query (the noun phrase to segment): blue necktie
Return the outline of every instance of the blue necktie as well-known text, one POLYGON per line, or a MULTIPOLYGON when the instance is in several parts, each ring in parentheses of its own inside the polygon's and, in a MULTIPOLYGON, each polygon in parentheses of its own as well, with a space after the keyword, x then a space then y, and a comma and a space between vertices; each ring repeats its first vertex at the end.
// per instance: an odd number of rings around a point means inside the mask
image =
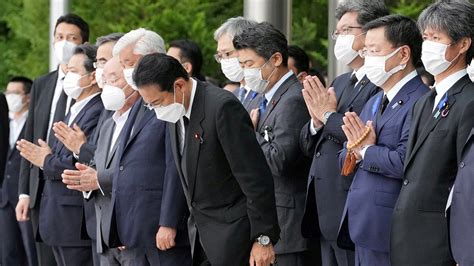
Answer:
POLYGON ((261 118, 265 112, 267 106, 267 102, 268 102, 265 96, 263 96, 259 106, 259 117, 261 118))
POLYGON ((246 96, 247 90, 243 87, 241 87, 239 91, 239 98, 240 102, 242 102, 243 103, 245 99, 245 94, 246 96))

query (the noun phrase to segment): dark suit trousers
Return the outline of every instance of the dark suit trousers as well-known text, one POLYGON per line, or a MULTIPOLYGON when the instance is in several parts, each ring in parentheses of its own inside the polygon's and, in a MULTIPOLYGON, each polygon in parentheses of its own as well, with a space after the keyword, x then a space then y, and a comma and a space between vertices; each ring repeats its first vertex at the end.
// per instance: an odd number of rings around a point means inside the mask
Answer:
POLYGON ((185 251, 189 253, 189 247, 175 247, 169 250, 163 252, 154 247, 149 248, 134 248, 121 251, 116 248, 108 249, 101 255, 101 266, 113 266, 117 265, 128 266, 192 266, 191 257, 183 255, 185 251))
POLYGON ((54 256, 56 260, 58 266, 92 266, 93 264, 91 249, 90 247, 64 247, 54 246, 52 248, 54 256))
MULTIPOLYGON (((52 266, 56 265, 55 259, 52 251, 51 247, 48 246, 41 242, 36 242, 36 248, 38 261, 40 266, 52 266)), ((38 230, 35 234, 38 234, 39 223, 39 204, 34 208, 30 209, 30 217, 33 228, 33 229, 38 230)))
POLYGON ((330 241, 326 240, 322 235, 321 237, 321 245, 322 261, 322 265, 327 266, 353 266, 355 260, 353 251, 342 249, 337 246, 337 241, 330 241))
POLYGON ((381 252, 368 249, 359 246, 355 246, 355 265, 358 266, 369 266, 373 265, 380 266, 390 266, 390 257, 388 252, 381 252))
POLYGON ((31 221, 21 222, 17 222, 14 207, 9 203, 4 207, 0 209, 0 230, 1 242, 0 265, 27 265, 34 266, 38 265, 35 243, 31 221))

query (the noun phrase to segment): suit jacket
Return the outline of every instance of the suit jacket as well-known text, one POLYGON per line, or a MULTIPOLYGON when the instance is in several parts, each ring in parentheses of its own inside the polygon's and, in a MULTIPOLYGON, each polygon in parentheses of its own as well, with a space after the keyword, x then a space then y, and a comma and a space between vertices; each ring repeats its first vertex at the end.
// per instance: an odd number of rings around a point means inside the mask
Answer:
POLYGON ((404 180, 393 216, 391 234, 391 265, 454 265, 453 259, 450 252, 448 234, 448 227, 445 215, 445 208, 449 192, 454 182, 461 156, 463 146, 474 124, 474 85, 466 74, 447 91, 448 98, 449 112, 445 118, 441 114, 436 118, 431 112, 435 96, 431 93, 421 98, 414 106, 412 125, 407 148, 404 172, 404 180))
POLYGON ((9 115, 8 117, 9 110, 4 94, 0 92, 0 185, 3 181, 3 174, 5 170, 5 164, 9 149, 9 115))
POLYGON ((181 156, 179 152, 175 124, 170 124, 170 131, 173 152, 190 211, 189 234, 193 252, 198 230, 201 243, 211 265, 241 265, 248 264, 251 246, 259 235, 264 234, 270 237, 273 243, 277 242, 280 232, 277 221, 273 180, 262 151, 256 140, 254 131, 248 114, 241 104, 231 93, 198 81, 191 111, 191 115, 185 137, 184 168, 181 168, 181 156))
MULTIPOLYGON (((279 242, 275 246, 275 253, 280 254, 303 251, 308 249, 307 240, 302 237, 300 229, 295 232, 294 228, 301 228, 302 218, 303 218, 306 189, 306 183, 311 160, 301 152, 299 144, 299 137, 302 127, 310 118, 307 108, 302 95, 302 85, 293 73, 282 83, 268 103, 266 110, 260 118, 256 131, 256 138, 262 149, 273 176, 278 220, 281 230, 279 242)), ((258 103, 264 96, 263 94, 258 97, 258 103)))
MULTIPOLYGON (((40 138, 46 141, 48 127, 53 96, 58 76, 58 70, 49 73, 36 79, 33 83, 30 94, 30 101, 28 118, 25 125, 25 132, 24 139, 37 144, 37 140, 40 138)), ((21 159, 21 165, 19 183, 19 194, 28 194, 30 197, 30 208, 34 208, 36 206, 38 195, 42 196, 39 190, 44 182, 42 179, 42 172, 38 167, 34 166, 28 161, 25 159, 21 159)))
POLYGON ((474 167, 474 127, 469 136, 463 149, 463 153, 462 160, 458 167, 458 171, 454 185, 453 191, 452 202, 450 209, 450 240, 451 248, 455 261, 460 265, 474 265, 474 257, 472 253, 474 249, 474 229, 473 225, 474 217, 474 213, 472 210, 472 206, 474 206, 474 201, 472 195, 472 191, 474 187, 473 179, 474 167))
POLYGON ((97 142, 99 135, 99 131, 102 125, 106 120, 112 116, 114 112, 104 109, 103 110, 99 118, 96 129, 94 131, 90 142, 84 143, 80 148, 79 157, 77 161, 81 163, 89 164, 89 163, 93 162, 94 158, 94 156, 97 146, 97 142))
POLYGON ((300 140, 301 149, 308 156, 312 157, 312 162, 307 181, 307 194, 302 228, 303 236, 310 238, 319 238, 321 233, 326 240, 335 241, 337 238, 339 226, 344 208, 348 190, 352 182, 353 176, 341 176, 337 161, 337 154, 343 147, 343 143, 347 140, 342 129, 344 113, 348 111, 360 113, 368 100, 380 90, 378 87, 371 83, 366 76, 361 79, 355 88, 352 88, 354 93, 344 101, 340 100, 345 89, 349 86, 354 86, 349 84, 351 72, 338 76, 331 85, 335 90, 336 95, 338 102, 337 113, 333 113, 329 118, 325 126, 318 131, 316 135, 312 136, 309 128, 311 121, 306 124, 301 131, 300 140))
MULTIPOLYGON (((418 99, 429 91, 428 87, 424 85, 420 77, 416 76, 405 84, 390 102, 382 115, 377 114, 384 92, 380 92, 370 99, 362 110, 360 117, 364 123, 370 120, 374 122, 377 139, 376 144, 366 150, 364 158, 360 163, 349 191, 342 219, 348 219, 348 223, 350 237, 357 246, 382 252, 389 252, 391 219, 394 207, 402 184, 403 172, 403 166, 411 121, 410 113, 413 106, 418 99)), ((339 163, 341 170, 347 151, 345 147, 339 156, 339 163)))
MULTIPOLYGON (((39 217, 39 230, 41 238, 47 245, 54 246, 87 246, 91 244, 91 240, 85 240, 81 239, 81 234, 83 214, 83 196, 81 192, 67 189, 65 184, 62 183, 61 173, 66 169, 75 169, 73 157, 72 153, 60 142, 56 140, 52 148, 52 153, 45 158, 43 168, 45 183, 44 190, 41 199, 41 207, 39 217)), ((71 124, 76 123, 84 132, 86 136, 90 139, 93 131, 97 124, 100 114, 104 108, 99 94, 89 101, 79 113, 71 124)))
MULTIPOLYGON (((0 190, 0 208, 6 207, 8 203, 15 208, 18 202, 18 181, 20 166, 21 159, 20 152, 14 147, 8 149, 7 161, 4 174, 2 172, 2 176, 4 176, 0 190)), ((24 126, 18 138, 19 139, 23 138, 24 132, 24 126)))
POLYGON ((154 112, 149 110, 143 106, 143 100, 141 99, 134 104, 123 130, 117 155, 118 165, 115 169, 112 184, 112 202, 114 210, 113 220, 115 219, 117 232, 110 231, 111 237, 116 234, 123 245, 129 248, 142 247, 156 247, 155 237, 160 225, 177 229, 176 245, 184 246, 189 245, 186 228, 187 212, 186 204, 171 150, 169 137, 166 123, 156 119, 154 112))

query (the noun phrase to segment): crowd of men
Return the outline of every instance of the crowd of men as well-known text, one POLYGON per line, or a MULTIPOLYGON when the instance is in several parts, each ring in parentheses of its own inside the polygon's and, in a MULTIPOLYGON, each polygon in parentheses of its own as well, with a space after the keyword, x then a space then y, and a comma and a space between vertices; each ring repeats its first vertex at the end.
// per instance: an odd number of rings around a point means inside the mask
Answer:
POLYGON ((215 57, 228 81, 221 89, 201 74, 203 57, 198 45, 190 40, 172 40, 167 47, 159 33, 144 28, 99 37, 94 45, 90 44, 88 24, 78 15, 68 14, 58 18, 54 32, 54 49, 60 63, 57 69, 32 81, 24 77, 12 78, 0 98, 0 265, 95 265, 211 265, 215 266, 272 265, 290 266, 323 265, 405 266, 416 265, 474 265, 474 147, 474 66, 471 62, 474 52, 474 5, 466 0, 442 0, 428 6, 415 21, 408 17, 390 13, 382 1, 349 0, 339 3, 335 13, 338 22, 333 34, 335 58, 352 69, 326 84, 324 77, 312 70, 309 58, 301 48, 289 45, 285 36, 271 24, 238 17, 228 19, 213 33, 218 47, 215 57))

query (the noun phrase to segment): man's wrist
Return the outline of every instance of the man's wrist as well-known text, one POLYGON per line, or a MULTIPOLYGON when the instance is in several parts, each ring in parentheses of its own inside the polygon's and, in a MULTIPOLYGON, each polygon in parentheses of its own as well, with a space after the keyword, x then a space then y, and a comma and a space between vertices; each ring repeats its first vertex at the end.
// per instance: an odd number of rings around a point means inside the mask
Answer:
POLYGON ((20 194, 19 197, 19 199, 28 199, 31 197, 27 194, 20 194))
POLYGON ((325 111, 323 114, 321 122, 322 122, 325 126, 330 116, 334 113, 336 112, 334 111, 325 111))

